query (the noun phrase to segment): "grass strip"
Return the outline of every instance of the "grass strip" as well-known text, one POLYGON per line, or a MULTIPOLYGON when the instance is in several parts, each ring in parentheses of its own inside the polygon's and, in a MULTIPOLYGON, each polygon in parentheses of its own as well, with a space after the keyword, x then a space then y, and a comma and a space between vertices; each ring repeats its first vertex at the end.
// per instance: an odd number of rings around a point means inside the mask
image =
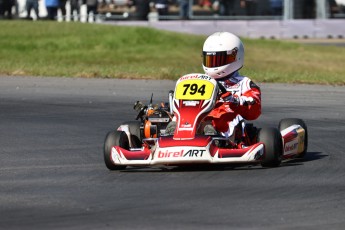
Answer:
MULTIPOLYGON (((120 26, 80 23, 63 23, 44 21, 31 22, 27 21, 0 21, 0 74, 4 75, 82 77, 116 78, 159 79, 170 79, 174 80, 187 73, 202 72, 201 59, 201 53, 204 40, 207 36, 194 35, 163 31, 146 27, 120 26)), ((308 45, 285 41, 254 39, 243 39, 246 51, 245 65, 241 73, 249 76, 257 82, 296 83, 345 85, 345 70, 344 66, 345 54, 345 47, 308 45)))

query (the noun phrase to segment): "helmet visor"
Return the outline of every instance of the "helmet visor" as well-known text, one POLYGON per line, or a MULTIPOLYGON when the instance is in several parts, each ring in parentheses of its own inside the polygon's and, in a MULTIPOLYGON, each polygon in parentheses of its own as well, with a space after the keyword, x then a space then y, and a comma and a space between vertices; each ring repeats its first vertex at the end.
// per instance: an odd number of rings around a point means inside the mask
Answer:
POLYGON ((215 52, 211 52, 203 51, 203 65, 206 67, 210 68, 223 66, 231 63, 235 62, 237 58, 237 53, 238 49, 236 48, 232 49, 234 50, 215 52))

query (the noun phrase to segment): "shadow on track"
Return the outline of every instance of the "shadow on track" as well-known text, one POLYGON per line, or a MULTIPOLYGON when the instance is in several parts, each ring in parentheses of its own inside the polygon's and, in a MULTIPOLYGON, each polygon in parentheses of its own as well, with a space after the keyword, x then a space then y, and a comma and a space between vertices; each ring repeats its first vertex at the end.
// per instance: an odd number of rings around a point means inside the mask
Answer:
POLYGON ((326 155, 321 152, 307 152, 304 158, 296 158, 288 160, 282 163, 281 167, 295 166, 302 165, 307 162, 318 160, 320 160, 326 157, 328 157, 328 155, 326 155))

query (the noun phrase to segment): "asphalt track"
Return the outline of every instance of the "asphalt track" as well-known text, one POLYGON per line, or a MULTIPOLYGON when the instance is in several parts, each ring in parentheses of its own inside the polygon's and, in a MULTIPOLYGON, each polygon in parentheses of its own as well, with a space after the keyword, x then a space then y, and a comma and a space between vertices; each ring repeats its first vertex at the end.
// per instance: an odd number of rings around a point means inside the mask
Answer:
POLYGON ((154 102, 167 101, 167 91, 174 88, 174 81, 89 79, 12 77, 0 77, 0 229, 266 229, 323 229, 345 229, 345 159, 344 155, 345 111, 345 87, 309 85, 259 84, 263 92, 263 114, 254 124, 258 126, 276 126, 281 118, 296 117, 304 119, 309 129, 309 149, 305 160, 294 160, 284 163, 278 168, 264 169, 259 166, 230 167, 221 169, 137 168, 116 172, 108 171, 103 162, 102 147, 105 134, 124 120, 133 120, 137 114, 132 108, 135 101, 139 99, 148 102, 152 92, 154 102))

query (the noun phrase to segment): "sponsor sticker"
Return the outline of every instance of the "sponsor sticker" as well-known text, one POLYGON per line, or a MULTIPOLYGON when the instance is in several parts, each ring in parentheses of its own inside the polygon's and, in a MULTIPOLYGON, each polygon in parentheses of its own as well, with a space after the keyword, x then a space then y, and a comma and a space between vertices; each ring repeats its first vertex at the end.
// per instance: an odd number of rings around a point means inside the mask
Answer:
POLYGON ((181 157, 190 158, 194 158, 203 157, 203 156, 206 151, 205 149, 193 149, 185 150, 183 149, 179 151, 168 151, 170 150, 162 151, 160 149, 157 155, 158 158, 177 158, 181 157))
POLYGON ((183 104, 186 106, 197 106, 198 105, 200 101, 183 101, 183 104))
POLYGON ((285 143, 285 147, 284 151, 285 153, 293 151, 297 149, 298 145, 298 143, 287 143, 286 145, 285 143))

